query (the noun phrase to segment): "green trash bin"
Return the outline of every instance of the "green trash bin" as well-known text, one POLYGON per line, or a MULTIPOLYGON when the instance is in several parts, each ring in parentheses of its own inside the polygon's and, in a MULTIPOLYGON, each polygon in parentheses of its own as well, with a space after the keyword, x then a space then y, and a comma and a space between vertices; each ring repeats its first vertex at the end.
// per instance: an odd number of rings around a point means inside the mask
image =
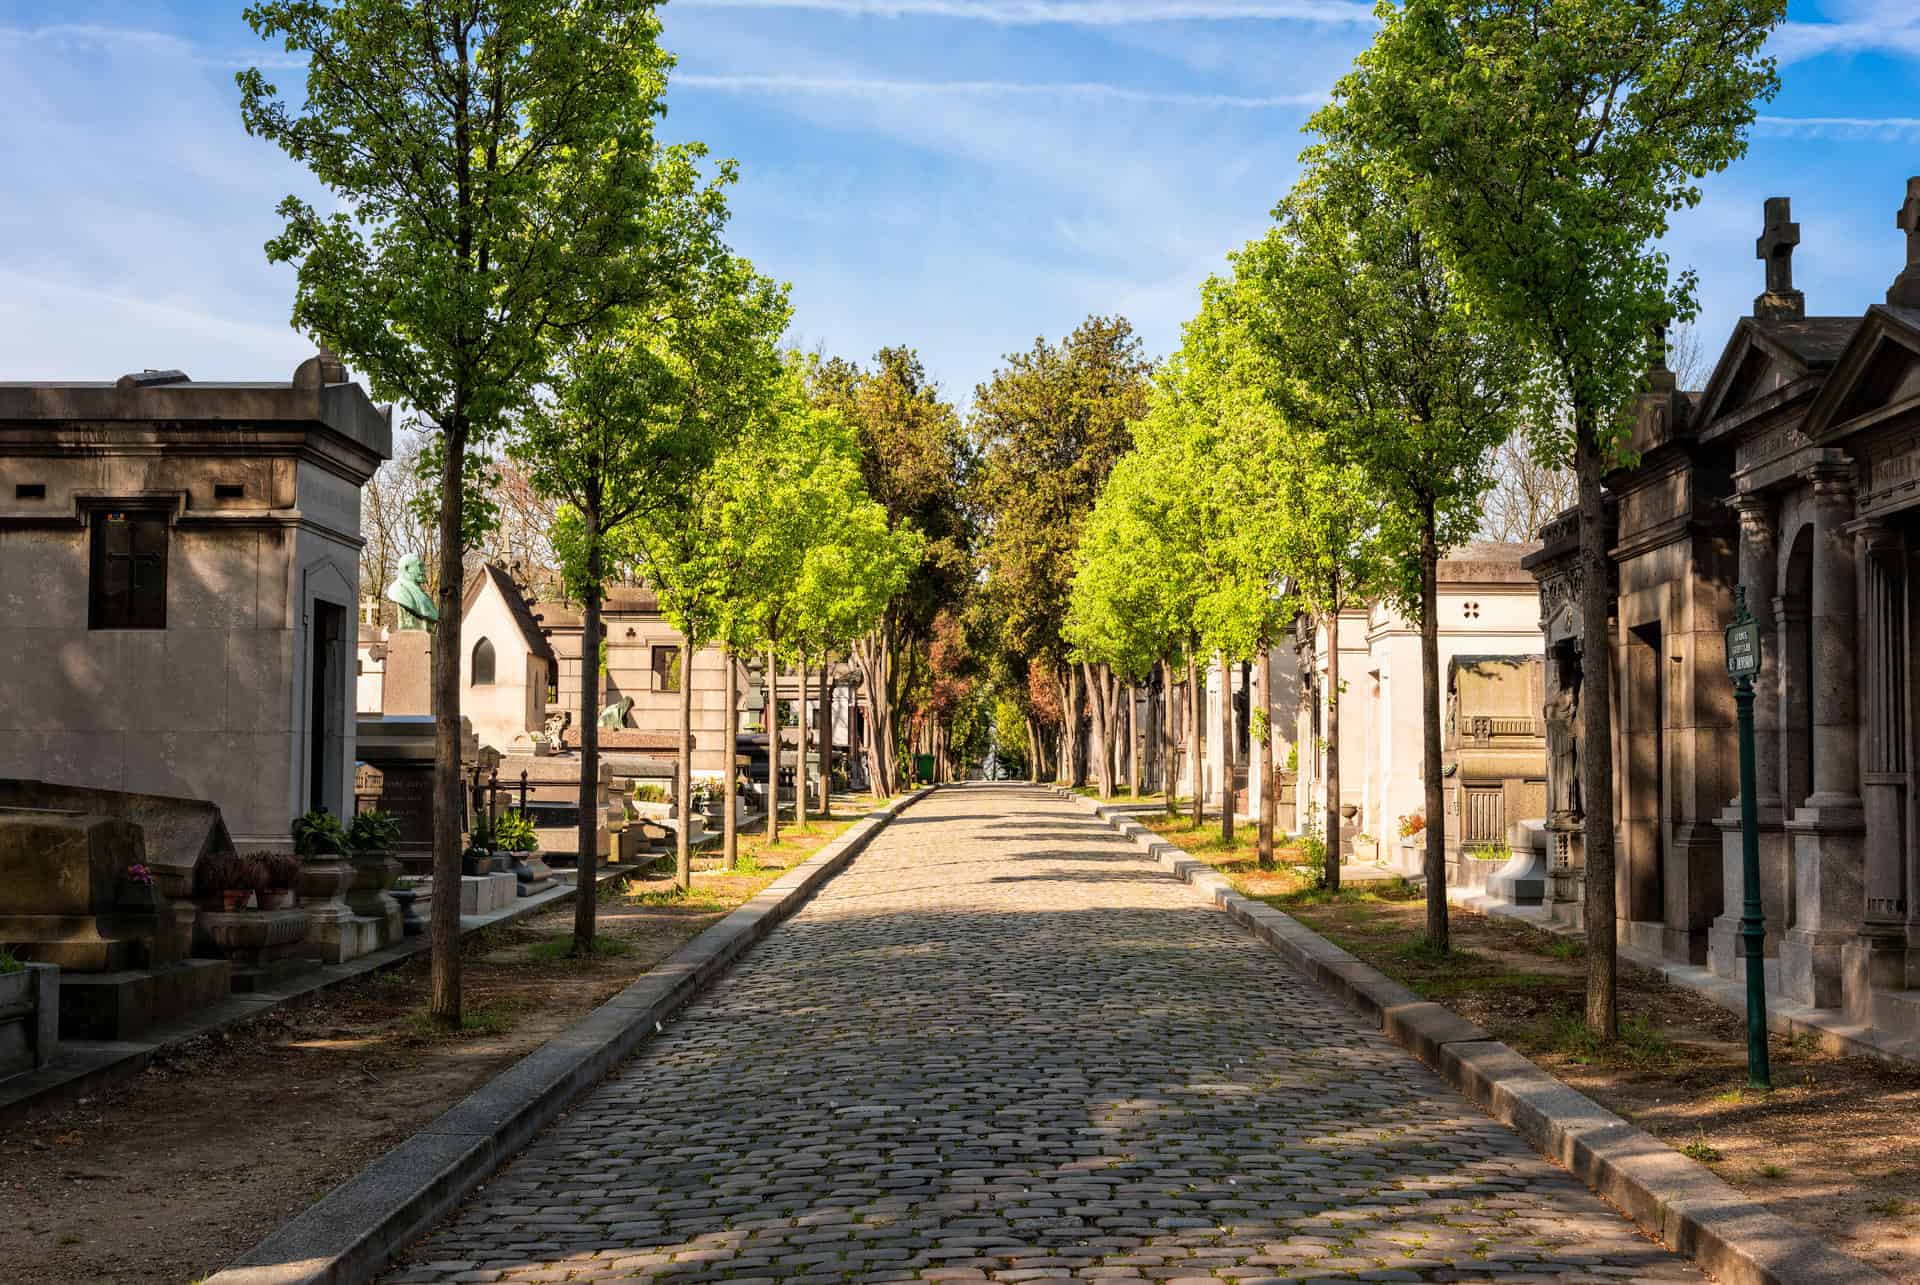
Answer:
POLYGON ((914 758, 915 780, 921 782, 931 782, 933 778, 934 766, 934 757, 930 754, 916 754, 914 758))

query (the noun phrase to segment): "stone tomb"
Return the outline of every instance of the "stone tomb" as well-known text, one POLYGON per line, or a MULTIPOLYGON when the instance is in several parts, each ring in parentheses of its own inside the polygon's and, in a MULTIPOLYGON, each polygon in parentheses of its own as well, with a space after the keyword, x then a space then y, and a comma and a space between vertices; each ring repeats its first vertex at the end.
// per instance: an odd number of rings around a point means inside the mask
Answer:
POLYGON ((1442 756, 1450 885, 1468 889, 1484 887, 1506 860, 1492 861, 1476 856, 1476 850, 1507 845, 1518 821, 1544 816, 1546 801, 1546 737, 1540 714, 1544 706, 1544 662, 1539 655, 1470 655, 1452 657, 1447 668, 1447 713, 1442 756))
POLYGON ((7 699, 0 702, 0 775, 208 801, 218 807, 242 850, 290 847, 289 820, 316 807, 344 816, 350 796, 354 695, 351 632, 359 597, 360 489, 391 450, 390 412, 375 407, 334 356, 322 351, 281 382, 199 383, 176 371, 143 371, 106 382, 0 382, 0 601, 34 606, 0 615, 0 656, 8 657, 7 699))
POLYGON ((225 997, 230 991, 231 967, 226 960, 186 959, 160 882, 143 883, 132 876, 134 867, 149 865, 140 825, 125 819, 95 813, 0 806, 0 942, 21 958, 60 966, 60 1036, 72 1039, 126 1039, 225 997))
MULTIPOLYGON (((1744 969, 1736 939, 1742 899, 1733 690, 1724 670, 1723 639, 1738 582, 1763 633, 1763 666, 1755 685, 1756 767, 1769 986, 1791 998, 1906 1037, 1920 1036, 1920 682, 1914 670, 1920 575, 1920 178, 1912 179, 1895 217, 1907 253, 1885 299, 1857 315, 1809 316, 1791 273, 1799 232, 1786 197, 1768 200, 1756 255, 1766 262, 1765 288, 1729 338, 1704 391, 1682 394, 1662 367, 1649 373, 1633 436, 1640 464, 1607 477, 1616 505, 1614 627, 1599 645, 1556 626, 1574 599, 1571 522, 1532 565, 1540 578, 1551 673, 1578 672, 1604 658, 1618 679, 1613 716, 1621 935, 1735 977, 1744 969)), ((1568 838, 1580 804, 1563 786, 1562 751, 1555 749, 1552 825, 1568 838)), ((1555 896, 1579 896, 1577 864, 1563 887, 1557 870, 1555 896)), ((1567 682, 1549 683, 1549 717, 1567 682)))

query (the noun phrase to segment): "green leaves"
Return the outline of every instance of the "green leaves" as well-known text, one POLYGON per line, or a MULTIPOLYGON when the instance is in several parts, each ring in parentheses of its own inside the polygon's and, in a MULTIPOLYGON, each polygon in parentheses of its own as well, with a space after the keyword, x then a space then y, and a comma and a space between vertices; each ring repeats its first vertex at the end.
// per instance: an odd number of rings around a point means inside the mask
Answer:
POLYGON ((1539 349, 1579 419, 1616 451, 1624 444, 1624 423, 1615 415, 1635 390, 1652 326, 1690 318, 1696 307, 1693 274, 1672 275, 1666 255, 1653 248, 1672 212, 1699 202, 1698 180, 1742 156, 1756 103, 1771 98, 1779 86, 1773 60, 1762 55, 1766 38, 1784 14, 1784 0, 1410 0, 1381 7, 1382 30, 1311 126, 1336 145, 1391 164, 1420 229, 1435 239, 1475 300, 1539 349))

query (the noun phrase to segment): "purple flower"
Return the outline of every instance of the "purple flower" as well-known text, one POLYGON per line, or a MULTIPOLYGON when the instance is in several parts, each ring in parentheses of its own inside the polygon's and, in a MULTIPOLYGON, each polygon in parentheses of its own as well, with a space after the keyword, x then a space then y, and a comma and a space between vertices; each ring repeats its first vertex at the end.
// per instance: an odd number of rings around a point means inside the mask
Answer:
POLYGON ((145 864, 136 863, 129 866, 125 873, 125 877, 134 882, 149 886, 154 883, 154 875, 145 864))

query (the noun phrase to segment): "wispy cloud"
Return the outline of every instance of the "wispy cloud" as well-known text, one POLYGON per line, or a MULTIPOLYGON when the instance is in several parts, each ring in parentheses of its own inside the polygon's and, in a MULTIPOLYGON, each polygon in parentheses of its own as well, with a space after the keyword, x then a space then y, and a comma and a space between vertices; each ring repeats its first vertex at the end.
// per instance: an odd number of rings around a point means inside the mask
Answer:
POLYGON ((115 50, 183 61, 212 68, 235 69, 252 66, 270 69, 304 68, 307 64, 306 58, 267 49, 226 52, 208 50, 184 38, 162 31, 93 24, 66 23, 29 27, 0 27, 0 47, 34 45, 52 48, 115 50))
POLYGON ((1785 117, 1762 115, 1755 119, 1756 132, 1771 136, 1799 138, 1855 139, 1882 141, 1896 141, 1920 137, 1920 117, 1785 117))
POLYGON ((796 94, 861 98, 1032 97, 1161 105, 1259 110, 1318 106, 1328 100, 1325 92, 1270 96, 1254 96, 1150 90, 1096 82, 918 81, 853 78, 819 78, 779 75, 723 75, 677 74, 672 79, 676 87, 751 94, 796 94))
POLYGON ((1785 65, 1831 53, 1887 53, 1920 59, 1920 15, 1909 10, 1897 17, 1891 15, 1879 20, 1815 23, 1791 21, 1782 24, 1769 43, 1769 50, 1785 65))
POLYGON ((1302 21, 1339 24, 1373 24, 1372 6, 1359 0, 676 0, 685 8, 744 8, 804 10, 860 17, 931 17, 977 21, 1003 25, 1061 25, 1106 26, 1195 21, 1302 21))

